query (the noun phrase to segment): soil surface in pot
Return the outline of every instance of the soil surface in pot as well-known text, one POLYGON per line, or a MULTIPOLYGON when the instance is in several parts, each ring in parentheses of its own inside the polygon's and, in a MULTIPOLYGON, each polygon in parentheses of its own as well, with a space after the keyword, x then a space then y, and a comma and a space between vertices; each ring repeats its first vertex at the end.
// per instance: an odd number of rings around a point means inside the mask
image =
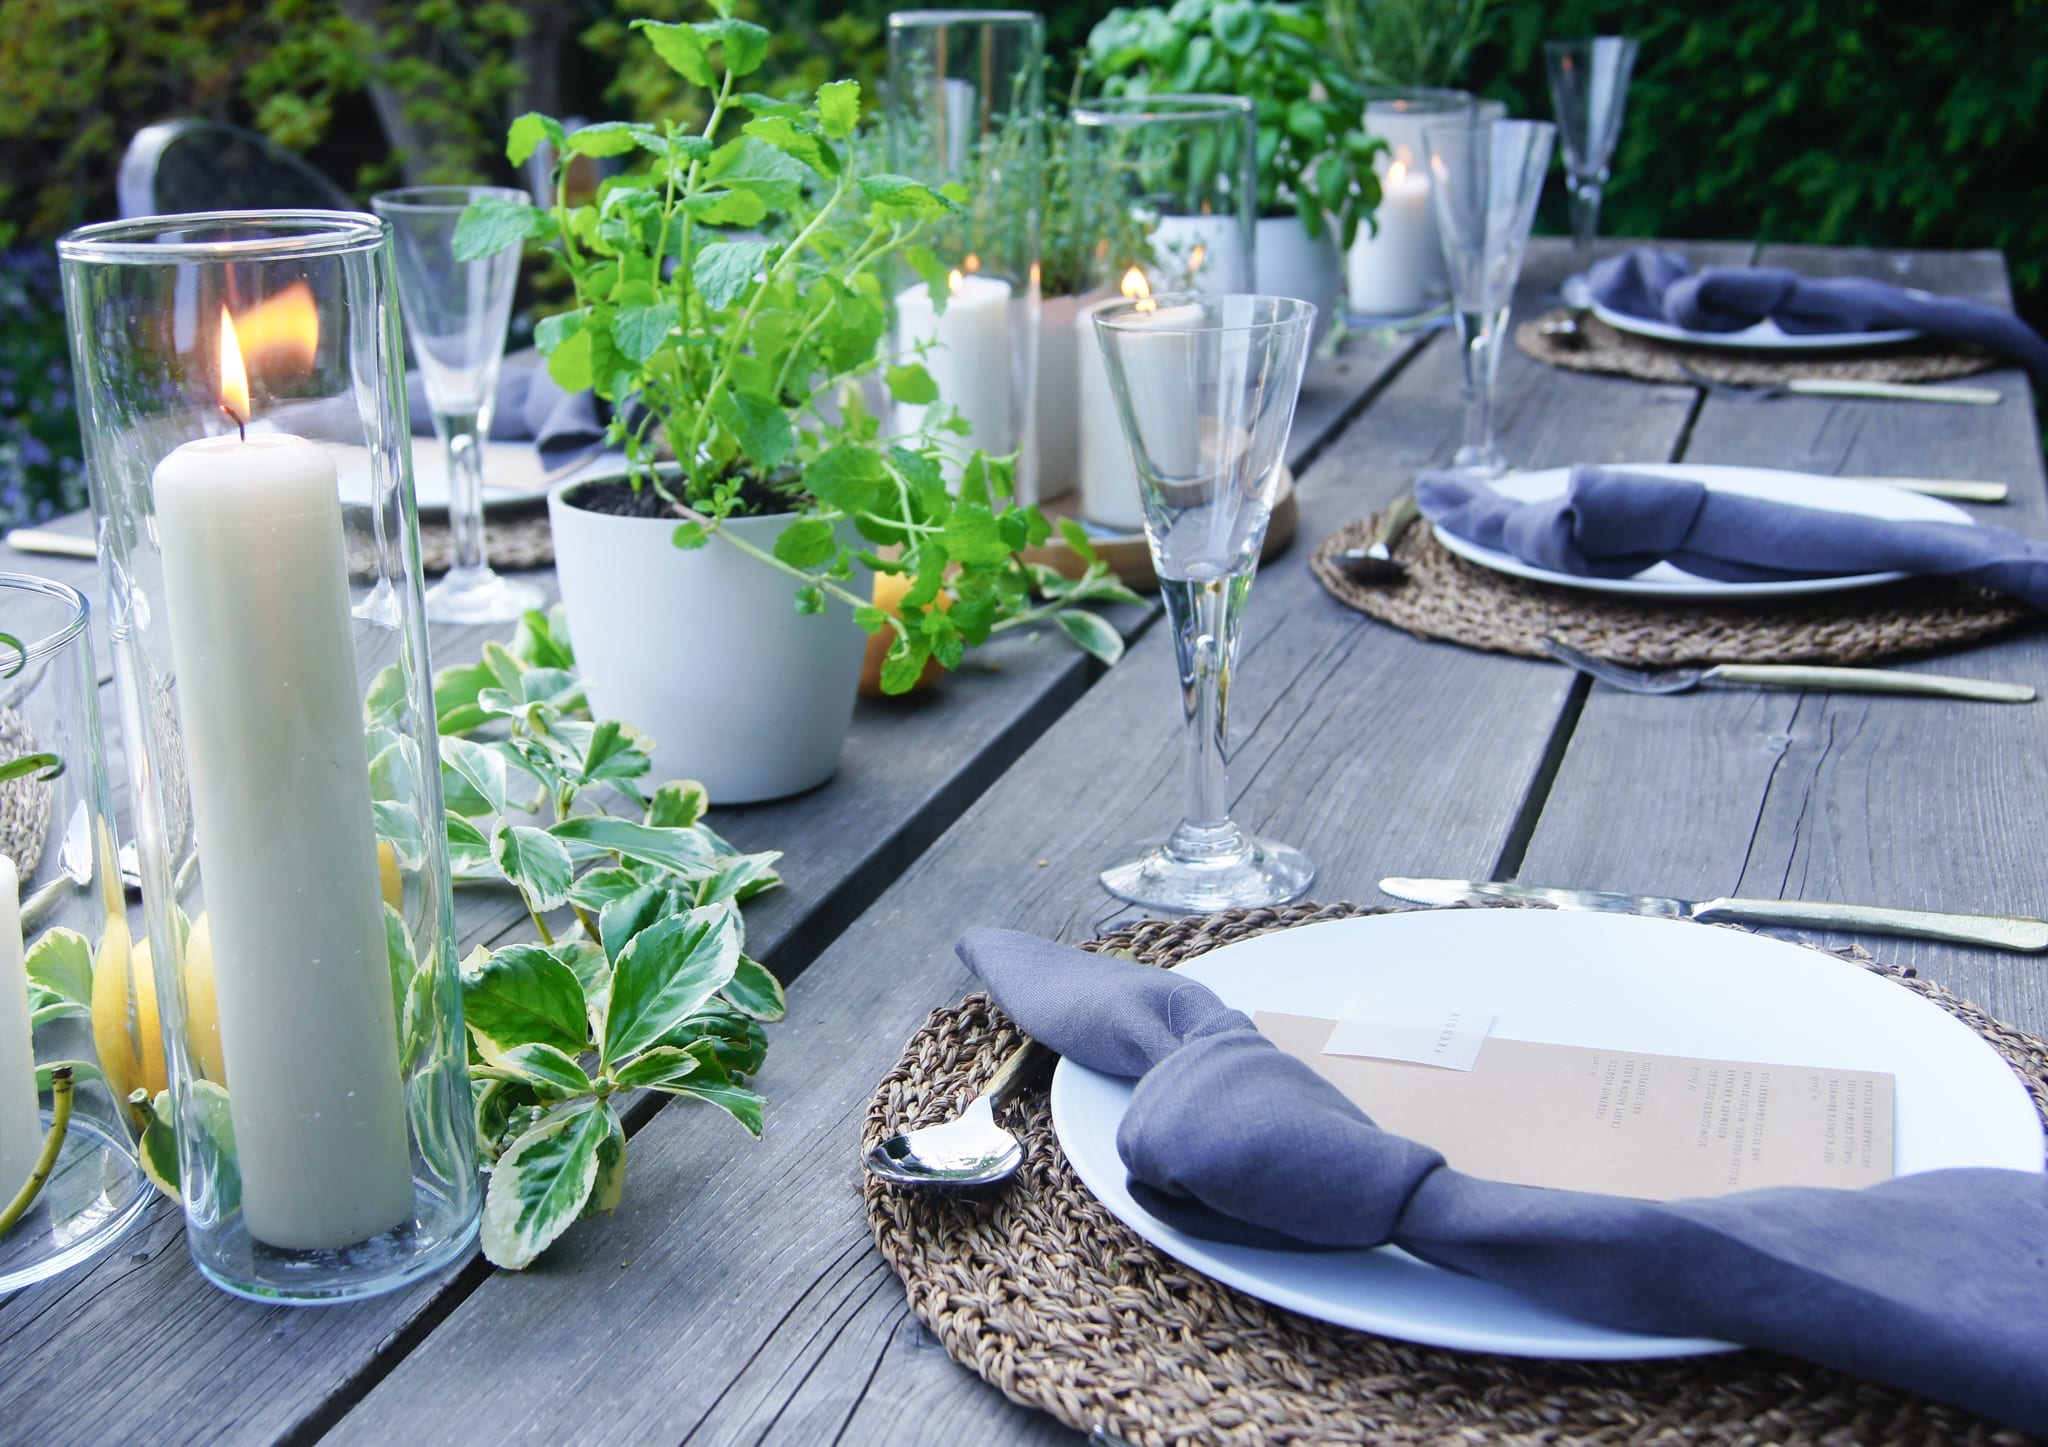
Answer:
MULTIPOLYGON (((577 509, 619 517, 674 520, 678 516, 671 504, 651 484, 636 491, 625 479, 602 479, 584 483, 565 494, 563 500, 577 509)), ((777 491, 751 479, 743 486, 735 516, 764 516, 788 513, 800 506, 802 499, 777 491)))

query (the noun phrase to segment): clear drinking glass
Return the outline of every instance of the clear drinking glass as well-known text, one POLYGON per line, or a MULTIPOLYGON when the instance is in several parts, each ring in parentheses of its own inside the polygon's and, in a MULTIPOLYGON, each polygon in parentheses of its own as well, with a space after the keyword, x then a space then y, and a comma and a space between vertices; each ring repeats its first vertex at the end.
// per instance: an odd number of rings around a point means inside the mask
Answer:
POLYGON ((1589 273, 1604 185, 1622 124, 1627 88, 1639 45, 1635 40, 1618 37, 1547 41, 1544 48, 1550 94, 1564 150, 1570 188, 1574 246, 1574 273, 1563 286, 1566 304, 1579 308, 1591 304, 1589 273))
POLYGON ((1142 492, 1145 528, 1176 645, 1187 738, 1185 813, 1166 841, 1135 847, 1109 860, 1099 877, 1110 893, 1150 908, 1191 911, 1279 904, 1305 893, 1315 869, 1303 853, 1286 845, 1250 836, 1231 819, 1225 768, 1227 705, 1242 616, 1271 513, 1311 337, 1315 308, 1304 301, 1261 296, 1181 294, 1114 305, 1093 319, 1142 492))
POLYGON ((200 1272, 230 1293, 282 1304, 347 1300, 394 1289, 453 1263, 474 1238, 481 1213, 404 390, 403 354, 388 229, 373 215, 327 212, 244 212, 139 219, 84 228, 59 242, 140 868, 156 1014, 135 1036, 168 1077, 155 1111, 174 1125, 189 1248, 200 1272))
POLYGON ((1451 464, 1480 477, 1496 477, 1508 469, 1493 436, 1492 401, 1509 310, 1553 143, 1555 127, 1547 122, 1468 119, 1431 126, 1426 131, 1438 228, 1449 270, 1464 367, 1465 437, 1451 464))
MULTIPOLYGON (((971 429, 965 438, 944 431, 935 438, 957 467, 974 448, 996 455, 1020 452, 1014 480, 1020 502, 1040 499, 1036 418, 1041 282, 1040 252, 1044 180, 1043 17, 1030 11, 899 11, 889 16, 884 128, 890 169, 932 184, 959 183, 967 198, 960 214, 932 226, 921 238, 949 274, 945 298, 904 267, 891 349, 900 361, 920 360, 937 385, 940 406, 954 408, 971 429)), ((900 404, 893 409, 895 430, 911 434, 923 427, 928 408, 900 404)))
POLYGON ((426 592, 428 618, 446 623, 506 623, 543 604, 543 593, 533 585, 501 577, 490 567, 485 550, 483 493, 485 454, 522 250, 512 246, 475 261, 458 261, 451 245, 457 224, 470 203, 487 198, 526 202, 525 193, 504 188, 430 185, 373 195, 372 207, 391 227, 405 330, 422 377, 435 432, 447 456, 452 565, 443 579, 426 592))
POLYGON ((0 856, 0 989, 10 997, 0 1001, 0 1207, 11 1201, 31 1176, 52 1119, 52 1071, 65 1063, 72 1067, 71 1113, 59 1156, 34 1203, 0 1239, 0 1291, 12 1291, 84 1261, 124 1235, 155 1197, 135 1162, 126 1096, 133 1088, 161 1088, 164 1071, 146 959, 138 962, 119 870, 98 717, 97 680, 85 599, 70 587, 29 575, 0 574, 0 774, 0 856))

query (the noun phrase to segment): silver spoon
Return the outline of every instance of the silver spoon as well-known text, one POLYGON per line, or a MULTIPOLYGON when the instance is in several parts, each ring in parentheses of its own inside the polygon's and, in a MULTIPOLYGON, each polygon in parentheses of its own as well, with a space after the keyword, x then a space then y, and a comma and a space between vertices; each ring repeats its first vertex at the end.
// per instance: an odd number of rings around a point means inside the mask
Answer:
POLYGON ((1537 329, 1539 334, 1556 341, 1567 349, 1577 349, 1583 347, 1588 339, 1582 319, 1590 313, 1590 307, 1573 307, 1563 316, 1555 317, 1540 323, 1537 329))
POLYGON ((1541 645, 1552 658, 1624 691, 1656 695, 1680 693, 1710 682, 1949 698, 2002 703, 2027 703, 2037 698, 2032 686, 2005 682, 1876 669, 1770 664, 1724 664, 1705 668, 1635 669, 1588 653, 1547 635, 1541 645))
POLYGON ((1332 555, 1332 563, 1352 581, 1365 584, 1397 583, 1406 580, 1408 564, 1392 556, 1392 548, 1421 513, 1414 492, 1410 490, 1402 495, 1382 514, 1372 539, 1365 547, 1340 550, 1332 555))
POLYGON ((870 1150, 864 1160, 868 1172, 896 1184, 917 1185, 980 1186, 1005 1180, 1017 1170, 1025 1157, 1021 1141, 994 1121, 994 1110, 1010 1101, 1057 1057, 1049 1047, 1028 1039, 1005 1060, 983 1091, 954 1120, 892 1136, 870 1150))

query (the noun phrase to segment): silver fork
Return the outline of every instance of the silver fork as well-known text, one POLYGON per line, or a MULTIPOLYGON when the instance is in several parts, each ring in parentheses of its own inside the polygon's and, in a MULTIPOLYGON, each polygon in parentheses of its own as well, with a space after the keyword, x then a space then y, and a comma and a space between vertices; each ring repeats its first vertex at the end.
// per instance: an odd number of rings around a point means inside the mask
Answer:
POLYGON ((1724 382, 1708 377, 1682 361, 1677 364, 1689 380, 1714 395, 1745 401, 1765 401, 1790 394, 1982 405, 1997 405, 2002 394, 1991 388, 1815 378, 1795 378, 1781 384, 1752 386, 1724 382))
POLYGON ((2033 687, 2009 683, 1887 670, 1797 665, 1725 664, 1705 668, 1637 669, 1595 656, 1547 635, 1541 645, 1552 658, 1624 691, 1656 695, 1681 693, 1709 682, 1937 697, 2003 703, 2029 703, 2037 697, 2033 687))

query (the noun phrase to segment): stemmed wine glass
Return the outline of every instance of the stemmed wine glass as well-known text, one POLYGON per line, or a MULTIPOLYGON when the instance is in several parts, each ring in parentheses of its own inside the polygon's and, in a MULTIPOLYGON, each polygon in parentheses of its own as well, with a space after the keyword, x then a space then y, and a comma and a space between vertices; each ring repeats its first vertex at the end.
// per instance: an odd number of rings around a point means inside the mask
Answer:
POLYGON ((1477 119, 1476 115, 1426 128, 1438 228, 1449 271, 1464 366, 1465 435, 1451 465, 1480 477, 1499 477, 1508 466, 1493 437, 1492 400, 1509 309, 1553 144, 1555 127, 1545 122, 1477 119))
POLYGON ((1316 307, 1302 301, 1264 296, 1181 294, 1111 306, 1093 319, 1116 405, 1140 484, 1145 529, 1176 645, 1187 738, 1185 814, 1166 841, 1135 847, 1108 861, 1099 878, 1109 892, 1143 906, 1183 912, 1278 904, 1302 895, 1313 878, 1313 864, 1296 848, 1250 836, 1231 820, 1225 769, 1226 710, 1242 615, 1279 486, 1281 465, 1307 355, 1316 307))
POLYGON ((484 441, 488 436, 519 267, 520 249, 513 246, 474 261, 457 260, 452 244, 457 224, 470 203, 489 197, 524 203, 525 193, 502 188, 429 185, 373 195, 372 207, 392 228, 400 305, 413 353, 421 372, 435 431, 447 455, 453 563, 445 577, 425 593, 427 617, 442 623, 510 622, 544 602, 539 588, 496 575, 485 555, 483 501, 484 441))
POLYGON ((1547 41, 1544 48, 1550 93, 1563 144, 1570 187, 1574 246, 1574 274, 1564 283, 1563 296, 1568 305, 1581 308, 1591 304, 1590 266, 1603 192, 1622 122, 1627 89, 1639 46, 1635 40, 1618 37, 1547 41))

